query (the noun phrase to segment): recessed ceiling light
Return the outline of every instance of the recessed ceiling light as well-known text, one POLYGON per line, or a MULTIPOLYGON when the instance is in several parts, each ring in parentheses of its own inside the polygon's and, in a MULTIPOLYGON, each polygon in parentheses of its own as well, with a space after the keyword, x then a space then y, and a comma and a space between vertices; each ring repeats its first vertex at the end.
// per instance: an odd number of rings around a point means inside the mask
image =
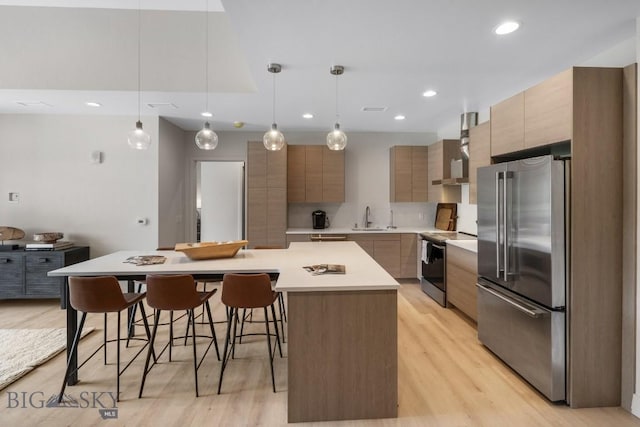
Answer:
POLYGON ((520 24, 518 22, 514 21, 508 21, 499 25, 494 29, 494 33, 498 35, 505 35, 511 33, 515 31, 519 28, 520 24))
POLYGON ((405 119, 405 116, 403 115, 396 115, 394 118, 395 120, 400 121, 405 119))
POLYGON ((301 116, 306 119, 310 119, 314 117, 314 115, 310 113, 305 113, 301 116))
POLYGON ((89 101, 84 104, 90 107, 100 107, 103 105, 97 102, 89 101))
POLYGON ((430 89, 423 92, 423 96, 426 97, 432 97, 436 95, 438 93, 434 90, 430 89))
POLYGON ((203 112, 202 111, 201 116, 206 117, 211 117, 214 115, 210 112, 203 112))

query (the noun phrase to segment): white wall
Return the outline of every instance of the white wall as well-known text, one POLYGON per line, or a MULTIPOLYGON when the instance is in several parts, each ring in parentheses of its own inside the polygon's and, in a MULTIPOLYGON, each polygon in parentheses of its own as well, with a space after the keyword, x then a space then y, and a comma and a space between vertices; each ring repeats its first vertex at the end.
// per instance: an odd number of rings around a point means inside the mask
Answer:
POLYGON ((158 118, 143 117, 146 132, 150 133, 153 143, 148 151, 131 150, 126 141, 127 133, 135 127, 135 117, 36 115, 26 114, 21 115, 0 115, 0 158, 2 162, 0 169, 0 224, 24 229, 28 238, 38 232, 59 231, 65 233, 65 238, 78 244, 91 246, 92 257, 123 249, 156 248, 158 233, 158 147, 158 118), (93 150, 104 152, 104 163, 92 165, 90 157, 93 150), (8 201, 8 192, 18 192, 21 200, 17 203, 8 201), (135 222, 138 217, 149 218, 149 224, 143 227, 135 222))
POLYGON ((159 121, 158 158, 158 247, 173 247, 177 243, 186 242, 184 231, 185 190, 185 166, 184 159, 186 151, 184 141, 185 131, 162 118, 159 121))

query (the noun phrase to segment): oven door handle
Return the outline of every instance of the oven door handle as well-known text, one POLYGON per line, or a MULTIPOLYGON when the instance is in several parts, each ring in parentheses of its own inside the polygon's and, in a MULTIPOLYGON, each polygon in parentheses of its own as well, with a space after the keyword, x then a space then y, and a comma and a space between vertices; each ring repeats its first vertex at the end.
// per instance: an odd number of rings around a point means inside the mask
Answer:
POLYGON ((445 246, 439 245, 434 243, 430 243, 434 248, 439 249, 444 251, 445 250, 445 246))
POLYGON ((539 318, 543 316, 546 312, 542 310, 535 308, 530 308, 520 303, 485 285, 479 283, 475 283, 477 287, 489 293, 503 301, 507 303, 516 309, 533 318, 539 318))

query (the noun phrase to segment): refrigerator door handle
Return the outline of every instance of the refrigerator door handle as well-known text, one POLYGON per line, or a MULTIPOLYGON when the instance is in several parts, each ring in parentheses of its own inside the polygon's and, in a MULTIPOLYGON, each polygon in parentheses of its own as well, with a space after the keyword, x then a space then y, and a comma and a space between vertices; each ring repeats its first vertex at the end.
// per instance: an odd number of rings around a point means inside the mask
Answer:
POLYGON ((503 301, 509 304, 518 310, 533 318, 539 318, 545 315, 547 313, 540 309, 526 307, 520 303, 487 286, 483 285, 479 283, 475 283, 477 287, 489 293, 503 301))
POLYGON ((505 282, 509 280, 509 219, 509 211, 508 209, 509 205, 507 180, 513 176, 512 172, 502 172, 503 176, 502 196, 503 198, 503 235, 503 279, 505 282))
POLYGON ((502 171, 498 171, 495 175, 495 214, 496 236, 495 240, 496 256, 496 277, 499 278, 501 274, 500 261, 500 214, 499 216, 500 208, 500 178, 503 173, 502 171))

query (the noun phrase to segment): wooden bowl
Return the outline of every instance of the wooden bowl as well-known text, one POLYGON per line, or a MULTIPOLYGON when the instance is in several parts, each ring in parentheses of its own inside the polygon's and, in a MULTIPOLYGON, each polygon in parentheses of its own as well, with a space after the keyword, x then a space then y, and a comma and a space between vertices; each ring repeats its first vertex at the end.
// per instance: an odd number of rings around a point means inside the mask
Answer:
POLYGON ((63 233, 57 232, 46 232, 44 233, 40 233, 34 234, 33 239, 36 241, 46 243, 54 243, 58 240, 64 237, 63 233))
POLYGON ((179 251, 185 253, 186 256, 193 260, 200 260, 226 258, 230 258, 236 255, 236 254, 240 248, 248 244, 248 240, 238 240, 240 241, 218 242, 183 243, 176 244, 175 251, 179 251))
POLYGON ((19 240, 25 237, 25 232, 18 228, 6 226, 0 226, 0 240, 4 241, 5 240, 19 240))

